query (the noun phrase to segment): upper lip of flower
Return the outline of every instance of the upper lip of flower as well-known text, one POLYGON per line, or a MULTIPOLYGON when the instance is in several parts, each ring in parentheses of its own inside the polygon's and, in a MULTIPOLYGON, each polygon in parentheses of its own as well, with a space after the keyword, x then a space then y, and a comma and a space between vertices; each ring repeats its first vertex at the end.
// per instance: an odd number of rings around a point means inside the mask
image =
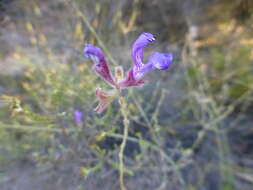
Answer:
POLYGON ((99 59, 94 61, 100 61, 104 60, 104 55, 100 48, 97 47, 90 44, 86 43, 84 47, 84 55, 88 58, 94 59, 92 58, 99 59))
POLYGON ((146 46, 155 41, 155 38, 153 34, 147 33, 142 33, 133 44, 132 47, 132 58, 134 63, 134 67, 140 68, 143 64, 144 50, 144 49, 146 46))
POLYGON ((140 35, 145 35, 149 41, 155 41, 155 35, 154 35, 150 33, 145 32, 140 35))
POLYGON ((117 87, 117 83, 116 83, 114 78, 111 74, 109 67, 106 62, 104 54, 101 49, 97 47, 90 44, 85 44, 84 51, 84 55, 85 53, 86 57, 91 58, 95 63, 95 65, 93 67, 94 70, 107 82, 111 85, 117 87))

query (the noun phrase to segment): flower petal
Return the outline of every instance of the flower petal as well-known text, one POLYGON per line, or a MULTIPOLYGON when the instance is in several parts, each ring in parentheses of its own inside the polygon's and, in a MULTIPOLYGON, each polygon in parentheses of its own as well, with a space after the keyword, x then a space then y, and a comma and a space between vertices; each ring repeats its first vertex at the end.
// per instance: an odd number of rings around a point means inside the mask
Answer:
POLYGON ((144 48, 151 43, 155 41, 155 38, 153 34, 147 33, 142 33, 134 43, 132 46, 132 58, 134 62, 134 66, 137 70, 141 67, 143 66, 143 62, 144 48))
POLYGON ((93 67, 94 70, 107 82, 111 85, 113 86, 117 86, 115 80, 111 74, 110 70, 106 62, 105 57, 103 53, 100 48, 97 47, 90 44, 85 44, 84 51, 85 56, 88 58, 92 59, 95 63, 95 64, 93 67))
POLYGON ((134 73, 134 77, 136 80, 140 79, 144 77, 145 73, 148 73, 146 72, 152 69, 154 69, 153 64, 152 63, 148 63, 144 65, 140 68, 140 69, 135 72, 134 73))
POLYGON ((104 111, 112 101, 116 95, 116 91, 114 90, 108 91, 104 91, 99 88, 97 88, 96 91, 96 95, 99 100, 99 104, 97 106, 94 110, 95 112, 100 113, 104 111))
POLYGON ((105 60, 105 57, 101 49, 97 47, 90 44, 88 44, 86 43, 84 47, 84 53, 87 58, 94 59, 94 61, 99 62, 105 60))
POLYGON ((142 79, 145 74, 148 71, 154 69, 165 70, 169 68, 172 63, 173 59, 173 55, 170 53, 165 53, 155 52, 149 56, 148 63, 144 65, 138 70, 135 72, 134 73, 134 78, 137 80, 142 79))
POLYGON ((148 63, 146 64, 152 64, 153 68, 155 68, 161 70, 165 70, 169 68, 172 64, 173 60, 173 54, 169 53, 165 53, 155 52, 150 55, 148 59, 148 63))

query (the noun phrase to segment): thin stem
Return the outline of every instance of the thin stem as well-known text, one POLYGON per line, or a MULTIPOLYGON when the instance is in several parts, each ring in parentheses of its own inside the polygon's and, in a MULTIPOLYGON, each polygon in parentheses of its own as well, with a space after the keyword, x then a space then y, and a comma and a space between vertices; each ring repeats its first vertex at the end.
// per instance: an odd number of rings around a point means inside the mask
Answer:
POLYGON ((98 43, 107 55, 109 59, 112 63, 113 65, 117 65, 115 60, 114 59, 111 55, 109 51, 106 47, 104 43, 101 39, 97 33, 95 29, 90 23, 87 17, 84 13, 80 11, 78 7, 76 6, 75 1, 67 0, 65 1, 68 3, 69 3, 77 14, 82 20, 86 25, 87 27, 96 39, 98 43))
POLYGON ((124 98, 122 96, 119 101, 119 102, 121 106, 121 113, 123 117, 124 130, 122 142, 120 146, 119 157, 119 170, 120 174, 119 178, 120 186, 121 190, 127 190, 124 183, 124 169, 125 171, 124 164, 124 152, 128 136, 128 132, 129 124, 128 116, 127 105, 124 98))
MULTIPOLYGON (((62 132, 63 130, 64 129, 52 127, 53 126, 55 125, 48 125, 51 127, 46 128, 42 126, 38 127, 22 125, 14 124, 7 124, 0 122, 0 128, 12 129, 23 130, 27 132, 41 131, 50 132, 62 132)), ((70 131, 68 128, 67 131, 70 131)))

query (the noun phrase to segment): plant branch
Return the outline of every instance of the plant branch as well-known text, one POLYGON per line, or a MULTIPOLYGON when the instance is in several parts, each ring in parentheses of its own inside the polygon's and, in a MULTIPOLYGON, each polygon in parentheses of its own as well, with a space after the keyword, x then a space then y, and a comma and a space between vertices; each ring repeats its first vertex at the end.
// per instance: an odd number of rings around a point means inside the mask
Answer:
POLYGON ((121 113, 123 117, 124 130, 122 142, 120 146, 119 157, 119 166, 120 178, 119 176, 120 186, 121 190, 127 190, 124 183, 124 169, 125 171, 124 164, 124 152, 128 136, 128 131, 129 125, 128 114, 127 105, 125 100, 122 96, 119 100, 119 102, 121 106, 121 113))

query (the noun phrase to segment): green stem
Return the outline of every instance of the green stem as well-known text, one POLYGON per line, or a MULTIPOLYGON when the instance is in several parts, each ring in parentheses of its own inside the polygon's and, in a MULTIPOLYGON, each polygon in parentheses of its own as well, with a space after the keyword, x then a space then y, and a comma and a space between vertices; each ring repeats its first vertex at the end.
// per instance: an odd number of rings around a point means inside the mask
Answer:
POLYGON ((120 186, 121 190, 127 190, 124 183, 124 169, 125 171, 124 164, 124 152, 128 136, 128 132, 129 124, 128 116, 127 105, 124 98, 122 96, 119 101, 119 102, 121 106, 121 113, 123 117, 124 130, 122 142, 120 146, 119 157, 119 170, 120 174, 119 178, 120 186))

